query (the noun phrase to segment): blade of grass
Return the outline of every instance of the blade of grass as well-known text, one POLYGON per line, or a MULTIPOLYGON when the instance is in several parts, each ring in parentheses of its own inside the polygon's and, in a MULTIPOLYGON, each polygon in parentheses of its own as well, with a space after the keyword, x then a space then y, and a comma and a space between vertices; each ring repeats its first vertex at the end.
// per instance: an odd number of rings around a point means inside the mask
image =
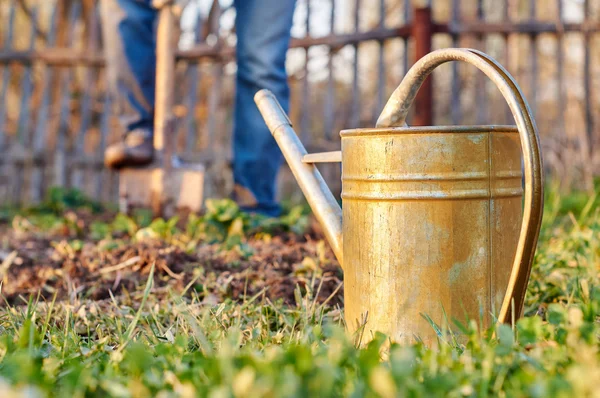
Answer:
POLYGON ((121 345, 117 351, 120 352, 130 343, 132 339, 138 322, 139 322, 142 312, 151 290, 153 285, 153 279, 155 267, 155 263, 153 263, 151 267, 150 271, 144 291, 143 297, 137 312, 133 320, 126 331, 126 335, 125 342, 121 345))

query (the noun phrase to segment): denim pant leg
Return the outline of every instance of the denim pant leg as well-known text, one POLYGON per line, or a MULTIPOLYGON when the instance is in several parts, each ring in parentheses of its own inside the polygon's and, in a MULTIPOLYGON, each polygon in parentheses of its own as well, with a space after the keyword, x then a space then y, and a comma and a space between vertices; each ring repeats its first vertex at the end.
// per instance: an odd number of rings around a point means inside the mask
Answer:
POLYGON ((235 196, 243 208, 252 209, 266 215, 275 216, 280 213, 280 208, 276 200, 276 178, 283 159, 281 152, 269 131, 253 100, 255 93, 264 88, 271 90, 278 99, 287 113, 289 106, 289 90, 285 65, 286 55, 289 43, 295 4, 295 0, 235 0, 237 43, 237 76, 233 135, 235 196))
POLYGON ((107 61, 107 78, 110 95, 117 112, 121 125, 126 132, 139 128, 152 129, 154 108, 156 59, 155 50, 155 28, 157 20, 157 10, 151 7, 151 0, 101 0, 100 4, 102 20, 104 48, 107 61))

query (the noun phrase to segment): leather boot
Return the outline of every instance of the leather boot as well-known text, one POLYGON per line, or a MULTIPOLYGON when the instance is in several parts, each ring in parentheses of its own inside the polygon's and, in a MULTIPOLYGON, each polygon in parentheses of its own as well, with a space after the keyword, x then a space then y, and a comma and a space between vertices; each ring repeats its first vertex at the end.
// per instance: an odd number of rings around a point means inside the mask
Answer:
POLYGON ((127 133, 121 142, 109 146, 105 151, 104 161, 107 167, 115 169, 126 167, 144 166, 152 162, 154 153, 152 132, 147 129, 137 129, 127 133))

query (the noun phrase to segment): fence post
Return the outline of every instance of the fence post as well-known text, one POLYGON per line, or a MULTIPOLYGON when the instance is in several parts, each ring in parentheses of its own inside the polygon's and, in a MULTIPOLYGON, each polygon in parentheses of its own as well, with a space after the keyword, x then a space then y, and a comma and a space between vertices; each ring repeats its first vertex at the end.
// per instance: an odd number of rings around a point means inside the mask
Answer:
MULTIPOLYGON (((414 39, 415 47, 415 62, 432 51, 432 44, 433 24, 430 7, 423 7, 421 8, 415 8, 412 29, 412 35, 414 39)), ((433 103, 432 80, 431 74, 423 83, 414 101, 415 107, 415 113, 411 124, 415 126, 428 126, 433 124, 433 103)))

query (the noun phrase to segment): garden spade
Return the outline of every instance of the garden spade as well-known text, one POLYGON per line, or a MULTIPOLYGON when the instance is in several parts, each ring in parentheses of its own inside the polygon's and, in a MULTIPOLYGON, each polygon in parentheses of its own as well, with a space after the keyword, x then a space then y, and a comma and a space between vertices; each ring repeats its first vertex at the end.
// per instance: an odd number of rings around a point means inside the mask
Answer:
POLYGON ((155 160, 149 166, 141 168, 127 168, 119 171, 119 195, 120 211, 125 212, 137 207, 151 208, 156 216, 172 217, 179 208, 198 213, 202 209, 205 171, 204 164, 185 162, 175 154, 175 117, 172 112, 173 106, 175 70, 175 7, 182 7, 185 1, 157 0, 152 4, 160 10, 157 35, 155 112, 154 127, 154 140, 155 160))

